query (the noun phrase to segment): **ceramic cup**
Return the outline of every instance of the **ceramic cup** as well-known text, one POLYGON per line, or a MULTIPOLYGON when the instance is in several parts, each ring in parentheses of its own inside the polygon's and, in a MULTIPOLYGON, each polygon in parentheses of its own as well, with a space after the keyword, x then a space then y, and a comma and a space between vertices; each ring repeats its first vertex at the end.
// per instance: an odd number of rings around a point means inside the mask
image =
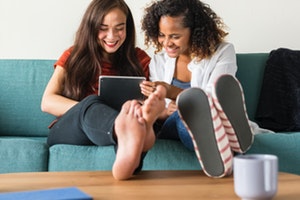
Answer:
POLYGON ((275 196, 277 191, 278 177, 278 160, 277 156, 273 155, 261 154, 249 154, 247 155, 239 155, 234 157, 234 169, 233 173, 234 179, 234 188, 235 192, 241 199, 246 200, 260 200, 271 199, 275 196))

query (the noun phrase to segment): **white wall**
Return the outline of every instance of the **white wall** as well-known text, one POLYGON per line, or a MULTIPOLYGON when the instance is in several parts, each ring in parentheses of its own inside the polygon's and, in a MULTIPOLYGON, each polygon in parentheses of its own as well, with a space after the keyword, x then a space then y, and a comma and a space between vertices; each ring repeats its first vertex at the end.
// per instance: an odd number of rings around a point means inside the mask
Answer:
MULTIPOLYGON (((64 50, 72 44, 74 36, 83 14, 90 0, 53 0, 49 1, 43 0, 0 0, 0 58, 49 59, 57 59, 64 50)), ((281 47, 285 47, 293 49, 300 49, 300 41, 298 38, 300 34, 300 16, 298 13, 300 6, 300 0, 202 0, 211 6, 223 19, 229 28, 229 35, 228 40, 234 44, 237 52, 241 53, 248 52, 268 52, 273 49, 281 47)), ((140 22, 143 11, 143 7, 151 2, 151 0, 126 0, 133 13, 137 27, 138 45, 144 48, 143 43, 143 37, 140 29, 140 22)))

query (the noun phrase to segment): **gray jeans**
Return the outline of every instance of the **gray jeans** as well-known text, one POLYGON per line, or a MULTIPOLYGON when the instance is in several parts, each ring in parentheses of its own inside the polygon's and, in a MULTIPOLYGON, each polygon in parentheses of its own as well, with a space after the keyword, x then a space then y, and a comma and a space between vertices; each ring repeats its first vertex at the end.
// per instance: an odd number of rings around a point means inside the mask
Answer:
POLYGON ((99 146, 116 145, 116 143, 113 137, 113 132, 114 122, 119 112, 111 107, 107 106, 103 100, 101 100, 100 96, 92 95, 87 97, 73 107, 61 117, 57 119, 57 121, 50 129, 47 143, 51 146, 55 144, 62 144, 85 145, 95 145, 99 146))
MULTIPOLYGON (((73 107, 61 117, 57 119, 57 121, 50 129, 47 142, 49 146, 56 144, 62 144, 85 145, 91 145, 104 146, 113 145, 116 152, 117 148, 117 144, 113 137, 114 125, 115 120, 119 112, 105 104, 105 102, 99 97, 101 96, 92 95, 87 97, 73 107)), ((143 160, 147 153, 148 152, 142 152, 140 163, 134 173, 135 174, 141 171, 143 164, 143 160)))

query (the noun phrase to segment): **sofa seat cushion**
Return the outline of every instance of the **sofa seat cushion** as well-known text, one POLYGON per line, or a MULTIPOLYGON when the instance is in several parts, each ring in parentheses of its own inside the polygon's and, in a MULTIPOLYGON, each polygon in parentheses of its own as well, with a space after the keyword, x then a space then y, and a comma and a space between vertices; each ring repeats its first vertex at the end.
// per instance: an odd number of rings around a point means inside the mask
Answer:
POLYGON ((194 151, 191 151, 185 148, 180 141, 158 139, 155 145, 148 153, 144 160, 143 170, 201 170, 201 167, 196 156, 194 151))
MULTIPOLYGON (((92 146, 60 145, 55 145, 50 148, 49 163, 49 171, 72 171, 101 170, 111 170, 115 157, 114 147, 110 146, 102 147, 92 146)), ((247 154, 251 154, 255 153, 262 154, 273 154, 279 157, 279 171, 284 172, 292 173, 300 175, 300 144, 300 132, 298 133, 264 133, 255 135, 254 142, 247 154)), ((143 170, 202 170, 196 157, 194 152, 187 150, 179 141, 167 140, 157 140, 155 145, 148 153, 144 160, 143 170)))
POLYGON ((50 147, 49 152, 49 171, 85 171, 106 170, 111 170, 115 158, 115 154, 113 146, 83 146, 75 145, 57 144, 59 145, 54 145, 50 147))
MULTIPOLYGON (((100 170, 111 170, 115 159, 115 152, 113 146, 107 146, 103 147, 95 146, 87 146, 65 145, 61 144, 50 147, 49 166, 49 171, 71 171, 100 170)), ((188 150, 178 141, 166 140, 157 140, 155 145, 147 154, 144 160, 143 170, 194 170, 201 169, 200 165, 196 158, 195 153, 188 150)))
POLYGON ((48 171, 48 146, 45 141, 45 138, 39 138, 17 137, 0 137, 0 153, 1 151, 0 158, 0 173, 24 172, 48 171))
POLYGON ((267 133, 259 134, 255 135, 254 143, 250 149, 247 154, 259 153, 260 154, 272 154, 278 156, 279 164, 279 171, 297 174, 300 175, 300 137, 300 132, 295 132, 293 133, 267 133))

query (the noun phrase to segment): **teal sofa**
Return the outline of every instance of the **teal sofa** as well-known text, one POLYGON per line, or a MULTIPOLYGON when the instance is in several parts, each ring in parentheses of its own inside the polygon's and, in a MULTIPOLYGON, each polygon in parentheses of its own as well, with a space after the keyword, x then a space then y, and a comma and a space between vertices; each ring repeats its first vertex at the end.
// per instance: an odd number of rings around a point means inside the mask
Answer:
MULTIPOLYGON (((115 155, 113 147, 109 146, 102 147, 94 146, 56 145, 49 148, 46 142, 48 131, 48 126, 55 117, 41 112, 40 107, 41 97, 44 89, 53 71, 53 65, 56 60, 34 60, 2 59, 0 62, 0 123, 0 173, 25 172, 48 171, 72 171, 95 170, 111 170, 115 155)), ((300 133, 266 133, 255 135, 254 143, 248 153, 265 153, 278 155, 279 160, 279 170, 285 172, 300 174, 300 133)), ((197 170, 201 168, 194 153, 184 148, 180 142, 169 140, 157 140, 156 144, 148 153, 144 161, 144 170, 197 170)), ((248 54, 237 54, 238 69, 237 76, 243 86, 249 117, 253 121, 260 92, 265 64, 268 57, 268 53, 250 53, 248 54)))

